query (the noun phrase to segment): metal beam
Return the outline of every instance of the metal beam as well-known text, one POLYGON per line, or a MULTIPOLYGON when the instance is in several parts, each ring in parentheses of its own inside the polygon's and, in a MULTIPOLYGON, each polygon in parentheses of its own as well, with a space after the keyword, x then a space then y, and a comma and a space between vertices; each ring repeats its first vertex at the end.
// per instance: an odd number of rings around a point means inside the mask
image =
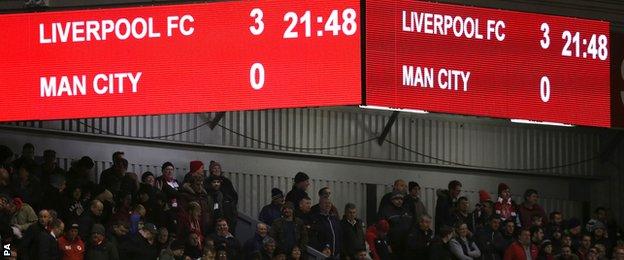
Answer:
POLYGON ((218 112, 209 124, 210 129, 213 130, 219 123, 225 115, 225 112, 218 112))
POLYGON ((380 146, 383 144, 392 127, 396 121, 398 117, 399 111, 394 111, 385 126, 382 133, 381 134, 378 138, 377 141, 380 146))

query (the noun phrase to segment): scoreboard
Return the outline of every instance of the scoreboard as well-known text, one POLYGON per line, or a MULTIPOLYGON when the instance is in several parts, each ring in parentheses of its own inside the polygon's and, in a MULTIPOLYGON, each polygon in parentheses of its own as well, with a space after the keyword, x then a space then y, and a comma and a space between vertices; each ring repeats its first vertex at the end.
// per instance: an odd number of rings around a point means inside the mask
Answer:
POLYGON ((367 2, 366 13, 366 104, 393 108, 414 109, 436 112, 549 122, 607 127, 611 126, 610 91, 610 59, 609 48, 610 26, 608 22, 595 21, 555 16, 415 1, 376 0, 367 2))
POLYGON ((617 118, 612 110, 618 103, 614 101, 612 60, 614 51, 609 22, 549 15, 419 1, 379 0, 317 0, 313 1, 262 0, 258 1, 226 1, 205 3, 10 14, 0 15, 0 90, 4 104, 0 121, 37 120, 265 109, 327 106, 362 105, 443 113, 560 123, 611 128, 617 118))

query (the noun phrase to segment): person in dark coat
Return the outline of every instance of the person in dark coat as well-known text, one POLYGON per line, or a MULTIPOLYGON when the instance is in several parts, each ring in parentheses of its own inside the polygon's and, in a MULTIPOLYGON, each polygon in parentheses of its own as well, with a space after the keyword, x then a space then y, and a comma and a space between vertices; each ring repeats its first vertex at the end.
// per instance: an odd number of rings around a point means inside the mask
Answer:
MULTIPOLYGON (((329 187, 322 187, 318 192, 319 199, 322 198, 326 198, 330 200, 331 202, 331 191, 329 187)), ((320 205, 318 204, 314 204, 311 209, 311 213, 314 215, 318 214, 320 211, 320 205)), ((339 217, 339 214, 337 209, 332 203, 331 211, 330 209, 330 214, 334 216, 339 217)))
POLYGON ((156 187, 162 191, 166 196, 168 200, 177 197, 177 192, 181 187, 180 183, 176 180, 175 171, 175 166, 170 162, 164 162, 161 168, 162 175, 156 178, 156 187))
POLYGON ((187 209, 190 202, 196 202, 200 205, 202 214, 203 215, 207 214, 210 210, 208 204, 208 193, 203 187, 203 178, 200 176, 194 176, 189 178, 189 182, 183 184, 178 195, 177 202, 179 207, 183 209, 187 209))
POLYGON ((52 175, 50 178, 50 183, 46 185, 44 183, 42 188, 43 192, 42 200, 40 204, 40 208, 45 209, 51 209, 57 212, 61 212, 63 209, 63 203, 65 199, 63 193, 66 187, 65 176, 61 175, 52 175))
POLYGON ((420 197, 421 195, 421 189, 420 185, 416 182, 409 182, 408 187, 409 192, 405 199, 404 203, 406 208, 410 211, 415 221, 419 221, 422 215, 428 214, 427 210, 425 206, 420 197))
POLYGON ((453 229, 447 226, 442 226, 444 227, 440 227, 440 231, 436 237, 431 243, 430 251, 429 260, 454 260, 453 256, 450 250, 449 243, 451 241, 453 234, 453 229))
POLYGON ((298 172, 295 177, 294 180, 294 184, 292 188, 288 193, 286 196, 286 201, 289 201, 293 203, 293 205, 299 205, 299 203, 303 198, 308 197, 307 190, 310 184, 308 175, 302 172, 298 172))
POLYGON ((275 239, 278 248, 285 252, 290 252, 294 246, 298 246, 300 248, 305 248, 308 243, 308 237, 307 230, 305 229, 303 221, 294 216, 294 207, 291 202, 286 202, 282 208, 282 217, 276 220, 270 228, 270 236, 275 239))
POLYGON ((430 245, 433 239, 433 232, 431 229, 432 220, 430 216, 426 214, 422 214, 420 218, 416 225, 413 226, 407 236, 406 251, 405 255, 407 259, 421 260, 429 260, 429 253, 430 245))
POLYGON ((407 236, 407 232, 410 228, 413 222, 413 218, 410 213, 403 205, 404 195, 399 191, 393 193, 391 200, 391 204, 382 209, 380 217, 387 220, 390 224, 389 239, 392 250, 393 259, 404 259, 405 248, 407 236))
POLYGON ((442 226, 452 226, 451 215, 452 211, 455 207, 457 199, 461 191, 462 185, 459 181, 453 179, 448 185, 448 190, 438 190, 437 195, 436 209, 435 216, 435 230, 437 234, 442 226))
POLYGON ((20 157, 12 162, 12 164, 15 170, 18 170, 22 165, 23 164, 27 162, 34 161, 35 159, 35 149, 34 145, 30 143, 27 143, 22 146, 22 153, 20 157))
POLYGON ((477 244, 481 250, 481 254, 482 260, 501 260, 505 250, 507 242, 503 238, 502 234, 500 232, 501 221, 498 215, 494 215, 490 220, 490 224, 483 229, 478 231, 475 236, 477 241, 477 244))
MULTIPOLYGON (((460 223, 464 223, 468 225, 470 227, 472 227, 473 219, 473 214, 470 214, 469 210, 468 212, 469 202, 467 198, 462 196, 463 197, 458 198, 456 206, 454 210, 452 211, 451 216, 451 223, 454 227, 455 226, 460 223)), ((473 230, 469 231, 473 232, 473 230)))
POLYGON ((237 205, 238 201, 238 195, 233 185, 232 181, 223 174, 221 166, 219 162, 214 161, 210 161, 209 166, 209 175, 206 179, 205 186, 207 190, 209 185, 208 178, 213 177, 220 177, 222 181, 221 186, 221 190, 224 194, 232 199, 234 205, 237 205))
POLYGON ((320 202, 320 213, 316 217, 313 225, 317 238, 314 246, 317 250, 321 251, 325 245, 329 245, 333 257, 337 257, 340 255, 342 246, 342 233, 339 220, 334 216, 330 214, 331 206, 332 204, 330 200, 326 198, 322 198, 320 202))
POLYGON ((155 225, 151 223, 145 223, 142 229, 132 238, 122 243, 123 259, 152 260, 156 260, 160 254, 157 245, 156 247, 155 239, 158 233, 158 231, 155 225))
POLYGON ((67 186, 72 187, 77 187, 83 189, 88 185, 94 185, 90 178, 91 172, 95 165, 94 161, 88 156, 83 156, 79 161, 73 162, 71 167, 67 174, 67 186))
POLYGON ((121 190, 122 180, 126 174, 128 167, 128 162, 125 158, 121 158, 114 161, 113 169, 112 171, 106 170, 101 174, 99 184, 105 189, 110 191, 111 193, 116 194, 121 190))
POLYGON ((262 248, 263 244, 263 240, 268 236, 269 231, 269 227, 264 223, 258 223, 256 229, 254 236, 245 242, 242 249, 243 253, 243 259, 251 259, 254 252, 260 252, 262 248))
POLYGON ((61 253, 58 246, 58 239, 63 231, 64 229, 64 223, 58 219, 54 219, 50 224, 50 232, 44 232, 40 234, 38 252, 37 259, 42 260, 61 260, 61 253))
POLYGON ((341 253, 342 255, 341 259, 355 259, 355 255, 359 250, 366 249, 364 232, 363 225, 362 221, 356 217, 357 215, 357 210, 355 205, 351 203, 347 203, 345 207, 343 219, 341 221, 341 229, 343 233, 342 236, 343 240, 341 253))
POLYGON ((512 220, 508 220, 503 222, 501 233, 504 245, 505 249, 506 248, 513 243, 516 239, 516 225, 514 221, 512 220))
POLYGON ((130 225, 127 219, 114 220, 106 235, 106 240, 115 246, 115 248, 119 249, 122 243, 130 239, 129 231, 130 229, 130 225))
POLYGON ((85 256, 85 259, 90 260, 118 260, 120 259, 117 247, 104 238, 106 232, 104 226, 100 224, 95 224, 92 229, 90 239, 91 242, 87 244, 88 246, 85 256))
POLYGON ((19 250, 20 259, 37 259, 37 251, 29 249, 35 248, 39 248, 40 242, 40 237, 44 234, 48 232, 47 229, 49 225, 53 219, 51 212, 48 210, 41 210, 38 214, 38 222, 29 226, 29 227, 23 235, 23 237, 19 246, 20 252, 19 250))
POLYGON ((102 202, 98 200, 92 200, 88 211, 83 213, 78 220, 79 228, 79 233, 80 237, 88 237, 90 231, 91 231, 94 224, 102 224, 101 216, 103 215, 104 206, 102 202))
POLYGON ((264 223, 268 225, 272 225, 273 221, 281 217, 281 209, 285 201, 283 192, 279 188, 274 188, 271 190, 272 200, 269 205, 265 205, 260 211, 258 219, 264 223))
POLYGON ((241 246, 239 240, 234 237, 230 232, 228 223, 226 219, 221 218, 216 221, 216 232, 209 235, 209 236, 214 242, 215 247, 223 247, 227 255, 227 260, 236 260, 240 259, 240 252, 241 246))
POLYGON ((399 179, 398 179, 394 181, 394 182, 392 191, 387 193, 383 196, 381 200, 378 208, 378 212, 377 216, 381 218, 381 211, 387 206, 391 204, 391 199, 392 195, 396 192, 402 193, 404 196, 407 195, 408 191, 408 186, 405 180, 399 179))
MULTIPOLYGON (((223 181, 222 177, 212 176, 207 179, 211 183, 208 191, 208 209, 212 218, 212 219, 216 219, 223 218, 227 220, 228 226, 232 231, 236 231, 236 226, 238 214, 235 201, 228 195, 221 190, 223 181)), ((211 226, 211 228, 214 227, 214 222, 211 226)))

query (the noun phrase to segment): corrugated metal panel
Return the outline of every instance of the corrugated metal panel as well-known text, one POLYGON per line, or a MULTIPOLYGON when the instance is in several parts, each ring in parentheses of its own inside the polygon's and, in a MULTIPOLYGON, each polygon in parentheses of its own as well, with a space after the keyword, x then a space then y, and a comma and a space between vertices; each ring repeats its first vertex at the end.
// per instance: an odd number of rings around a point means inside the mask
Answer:
MULTIPOLYGON (((379 136, 390 115, 366 110, 293 109, 228 112, 220 123, 228 129, 222 129, 220 139, 205 140, 200 137, 213 134, 207 127, 186 131, 206 122, 204 116, 196 114, 125 117, 70 120, 46 122, 20 122, 15 125, 108 135, 117 135, 138 138, 148 138, 186 132, 179 135, 162 137, 161 140, 195 143, 211 142, 208 144, 350 157, 443 165, 454 165, 447 161, 483 168, 489 167, 516 170, 540 168, 577 162, 598 155, 600 147, 600 136, 596 132, 579 129, 555 128, 479 123, 402 114, 386 139, 412 150, 406 150, 386 143, 381 147, 374 141, 346 147, 335 148, 344 145, 353 144, 379 136), (316 149, 330 147, 334 149, 316 149)), ((560 176, 597 176, 598 164, 596 160, 562 168, 534 170, 534 172, 549 173, 560 176)))

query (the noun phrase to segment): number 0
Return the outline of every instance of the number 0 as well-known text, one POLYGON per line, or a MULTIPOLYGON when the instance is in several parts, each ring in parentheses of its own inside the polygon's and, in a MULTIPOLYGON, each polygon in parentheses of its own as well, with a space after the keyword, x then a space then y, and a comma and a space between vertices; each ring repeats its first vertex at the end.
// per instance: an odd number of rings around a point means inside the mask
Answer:
POLYGON ((262 64, 260 63, 254 63, 251 67, 249 74, 250 76, 250 83, 251 87, 255 90, 260 90, 264 86, 265 78, 265 70, 262 64))
POLYGON ((541 100, 545 103, 549 101, 550 95, 550 82, 548 77, 547 76, 543 76, 541 79, 540 86, 540 92, 541 100))

